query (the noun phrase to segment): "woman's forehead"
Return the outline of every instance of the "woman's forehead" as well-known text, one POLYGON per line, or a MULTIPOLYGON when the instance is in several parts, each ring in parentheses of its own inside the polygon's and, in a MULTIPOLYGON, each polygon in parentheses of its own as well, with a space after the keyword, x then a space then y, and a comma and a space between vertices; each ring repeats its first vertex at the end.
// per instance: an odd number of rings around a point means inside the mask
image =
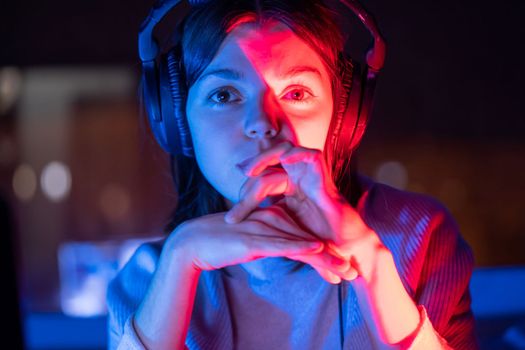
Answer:
POLYGON ((322 61, 318 54, 283 23, 276 21, 271 21, 261 25, 253 23, 243 23, 234 28, 227 36, 221 45, 216 55, 208 68, 213 69, 226 65, 249 63, 257 70, 268 72, 276 76, 283 76, 293 66, 309 66, 316 69, 320 72, 326 74, 322 61))

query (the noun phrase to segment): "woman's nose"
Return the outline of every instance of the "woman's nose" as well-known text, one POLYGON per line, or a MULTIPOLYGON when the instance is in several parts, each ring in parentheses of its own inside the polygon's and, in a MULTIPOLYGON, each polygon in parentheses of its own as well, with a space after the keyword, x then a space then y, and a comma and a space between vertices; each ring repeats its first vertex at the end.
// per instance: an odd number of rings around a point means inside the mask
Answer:
POLYGON ((247 129, 247 136, 251 138, 272 138, 276 136, 277 134, 277 130, 274 126, 269 123, 260 121, 262 122, 259 122, 255 123, 247 129))
POLYGON ((258 106, 252 110, 252 113, 246 118, 245 129, 246 135, 251 138, 273 138, 279 133, 279 124, 277 116, 278 112, 272 109, 276 107, 268 100, 262 103, 262 106, 258 106))

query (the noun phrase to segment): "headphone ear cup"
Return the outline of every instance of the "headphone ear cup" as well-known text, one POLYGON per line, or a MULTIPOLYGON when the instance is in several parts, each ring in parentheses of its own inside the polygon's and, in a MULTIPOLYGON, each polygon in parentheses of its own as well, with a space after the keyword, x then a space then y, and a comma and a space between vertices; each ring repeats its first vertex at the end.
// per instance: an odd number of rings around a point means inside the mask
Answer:
MULTIPOLYGON (((339 75, 341 79, 337 88, 337 93, 335 97, 337 101, 335 108, 334 119, 331 126, 331 146, 334 152, 335 158, 338 161, 342 161, 350 151, 349 146, 350 142, 349 141, 352 134, 354 123, 352 119, 352 113, 347 112, 350 109, 355 109, 355 105, 352 105, 353 101, 350 97, 354 89, 354 83, 353 79, 354 73, 354 62, 349 58, 345 57, 341 54, 339 61, 339 75)), ((337 168, 337 164, 333 164, 337 168)))
POLYGON ((186 101, 187 97, 186 90, 185 81, 182 73, 180 61, 180 48, 177 46, 164 55, 160 58, 159 68, 154 60, 143 62, 142 69, 142 94, 151 131, 159 145, 167 152, 172 155, 183 155, 189 157, 194 157, 190 133, 185 114, 186 101))
POLYGON ((349 152, 355 150, 361 141, 368 123, 369 111, 363 104, 363 92, 366 86, 363 86, 365 79, 366 70, 363 70, 359 64, 354 62, 350 58, 344 57, 342 64, 343 90, 346 96, 341 96, 343 100, 340 109, 342 110, 341 125, 337 142, 337 147, 342 147, 349 152))
POLYGON ((150 128, 156 140, 159 144, 166 152, 170 151, 167 141, 162 112, 161 101, 159 94, 160 92, 158 77, 158 70, 155 60, 150 60, 152 61, 143 62, 142 67, 142 81, 141 81, 143 101, 146 111, 150 128))
POLYGON ((179 154, 180 147, 177 135, 173 133, 178 131, 174 128, 173 105, 166 67, 166 58, 162 56, 158 67, 154 60, 143 63, 142 70, 142 87, 143 99, 147 115, 150 128, 154 137, 163 150, 173 155, 179 154))
POLYGON ((162 91, 166 91, 165 99, 171 101, 168 113, 170 113, 170 122, 167 129, 168 133, 168 140, 177 150, 177 154, 181 154, 188 157, 194 157, 193 147, 186 114, 187 90, 185 78, 181 60, 182 54, 181 46, 178 44, 167 53, 165 65, 167 72, 163 76, 169 78, 161 84, 162 91))

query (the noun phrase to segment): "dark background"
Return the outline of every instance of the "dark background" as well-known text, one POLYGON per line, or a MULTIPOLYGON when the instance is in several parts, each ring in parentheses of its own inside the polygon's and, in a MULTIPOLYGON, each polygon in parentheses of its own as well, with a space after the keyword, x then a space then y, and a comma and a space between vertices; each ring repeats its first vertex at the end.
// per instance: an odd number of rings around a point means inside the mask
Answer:
MULTIPOLYGON (((426 193, 444 202, 456 218, 465 237, 473 248, 478 266, 514 265, 525 264, 525 175, 524 67, 525 58, 524 39, 525 3, 521 0, 487 1, 367 0, 362 2, 377 18, 388 45, 386 64, 378 85, 374 114, 359 154, 361 170, 371 176, 379 163, 393 159, 404 164, 409 174, 408 190, 426 193), (454 179, 452 189, 442 184, 444 179, 454 179)), ((72 195, 62 207, 67 207, 67 223, 62 233, 46 232, 45 224, 36 232, 24 232, 22 222, 46 215, 49 206, 40 197, 38 207, 18 203, 10 187, 12 172, 22 158, 20 154, 0 170, 1 188, 11 205, 24 268, 24 293, 34 300, 28 304, 37 309, 53 309, 56 305, 56 248, 60 242, 68 240, 104 240, 142 233, 159 234, 165 217, 173 205, 173 195, 164 157, 153 144, 146 141, 138 120, 139 108, 134 89, 127 97, 114 100, 79 101, 75 114, 74 135, 71 142, 73 171, 89 164, 91 172, 73 183, 72 195), (124 177, 133 172, 135 178, 127 182, 132 191, 132 208, 122 222, 106 222, 90 204, 90 192, 106 179, 109 173, 124 177), (129 148, 123 148, 121 142, 124 137, 134 137, 129 148), (53 304, 44 302, 50 294, 53 304), (114 158, 105 159, 112 152, 116 152, 114 158), (82 188, 89 182, 90 189, 82 188)), ((102 68, 123 67, 137 78, 139 71, 136 43, 138 29, 153 1, 64 1, 29 1, 3 1, 0 10, 0 67, 15 66, 22 72, 42 68, 102 68)), ((349 50, 360 60, 369 38, 348 12, 342 11, 351 23, 349 50)), ((1 136, 16 138, 18 110, 16 106, 0 117, 1 136)))
MULTIPOLYGON (((377 135, 396 133, 409 136, 416 132, 424 132, 440 137, 476 140, 487 142, 495 140, 522 142, 525 123, 523 116, 524 32, 525 3, 521 0, 489 1, 435 1, 431 0, 413 1, 362 0, 362 4, 376 16, 387 42, 389 49, 376 113, 385 115, 373 128, 377 135)), ((0 26, 2 35, 1 64, 23 67, 45 65, 137 65, 136 36, 139 27, 153 1, 100 1, 19 1, 3 2, 0 26)), ((362 34, 361 28, 352 28, 358 35, 362 34)))

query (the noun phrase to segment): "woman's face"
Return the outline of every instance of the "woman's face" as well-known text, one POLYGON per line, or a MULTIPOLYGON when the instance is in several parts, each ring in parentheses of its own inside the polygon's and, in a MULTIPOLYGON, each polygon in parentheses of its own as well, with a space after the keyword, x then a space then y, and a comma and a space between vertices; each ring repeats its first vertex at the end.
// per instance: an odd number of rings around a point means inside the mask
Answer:
POLYGON ((281 22, 271 22, 260 28, 251 23, 241 24, 229 33, 210 64, 189 90, 186 111, 197 162, 204 176, 219 193, 224 196, 228 205, 238 202, 240 189, 247 178, 236 165, 284 141, 289 141, 296 145, 323 150, 333 110, 331 84, 327 70, 318 54, 281 22))

